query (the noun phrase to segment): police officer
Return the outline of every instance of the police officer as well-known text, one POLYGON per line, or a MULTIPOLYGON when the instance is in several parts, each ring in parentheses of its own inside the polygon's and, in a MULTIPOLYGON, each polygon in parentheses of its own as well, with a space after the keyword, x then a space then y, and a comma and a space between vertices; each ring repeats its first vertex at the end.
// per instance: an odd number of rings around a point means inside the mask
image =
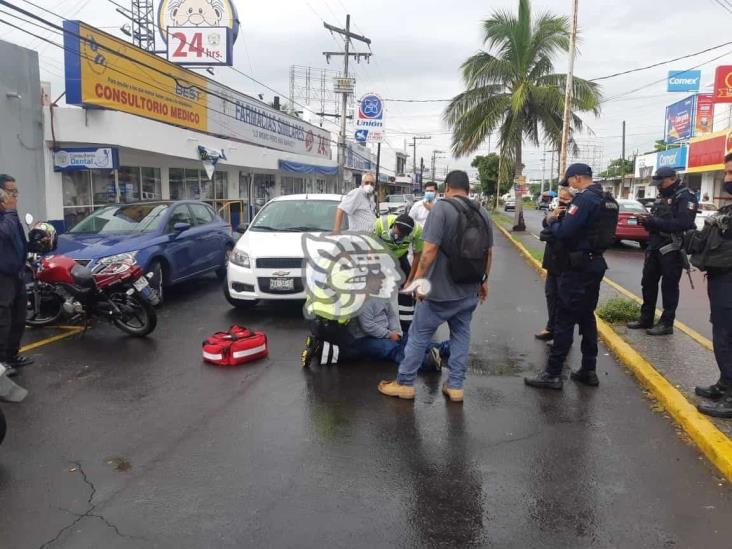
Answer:
MULTIPOLYGON (((713 325, 713 343, 715 356, 720 373, 719 381, 711 386, 695 388, 696 395, 712 400, 712 403, 699 404, 698 408, 701 413, 715 417, 732 418, 732 261, 728 261, 726 267, 711 268, 707 270, 708 293, 711 307, 711 321, 713 325)), ((724 187, 727 192, 732 194, 732 154, 728 154, 725 158, 725 168, 724 187)), ((719 210, 716 216, 728 216, 732 219, 732 206, 727 206, 719 210)), ((722 233, 722 237, 727 240, 732 240, 732 227, 722 233)))
POLYGON ((0 174, 0 362, 7 367, 7 375, 11 376, 17 373, 15 369, 32 363, 31 358, 20 356, 18 352, 25 325, 27 301, 24 281, 22 276, 27 253, 27 241, 17 213, 18 186, 14 178, 6 174, 0 174))
POLYGON ((658 186, 659 197, 652 207, 651 216, 640 216, 638 221, 647 228, 650 234, 642 278, 643 302, 640 319, 629 323, 628 329, 645 329, 650 336, 672 335, 676 311, 679 301, 679 285, 684 267, 684 257, 681 250, 684 232, 695 228, 695 218, 698 207, 697 197, 677 178, 675 170, 661 166, 653 177, 653 184, 658 186), (663 312, 659 323, 654 327, 654 323, 659 281, 661 281, 663 312))
POLYGON ((582 363, 580 369, 570 375, 574 381, 593 387, 599 385, 596 369, 598 350, 598 336, 594 312, 598 302, 601 283, 607 266, 602 253, 613 243, 617 223, 618 205, 610 195, 604 193, 601 186, 592 182, 592 169, 587 164, 573 164, 567 169, 563 183, 568 184, 576 195, 563 219, 553 219, 549 229, 554 237, 565 246, 569 254, 570 267, 559 275, 556 324, 554 330, 554 343, 545 370, 535 377, 525 378, 526 385, 537 388, 562 389, 563 383, 561 375, 564 363, 573 342, 574 326, 578 324, 582 335, 582 363))

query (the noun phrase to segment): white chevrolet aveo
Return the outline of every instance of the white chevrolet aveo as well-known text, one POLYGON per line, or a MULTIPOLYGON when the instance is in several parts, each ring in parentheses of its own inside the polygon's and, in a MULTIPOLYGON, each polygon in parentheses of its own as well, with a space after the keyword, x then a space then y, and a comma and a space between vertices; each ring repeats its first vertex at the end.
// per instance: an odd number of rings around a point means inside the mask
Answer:
POLYGON ((342 199, 341 195, 327 194, 302 194, 277 197, 266 204, 249 224, 237 229, 238 233, 245 229, 229 258, 224 292, 229 303, 236 307, 245 308, 254 306, 259 300, 304 300, 306 296, 303 281, 303 271, 304 253, 302 247, 302 234, 331 232, 333 228, 337 207, 342 199))

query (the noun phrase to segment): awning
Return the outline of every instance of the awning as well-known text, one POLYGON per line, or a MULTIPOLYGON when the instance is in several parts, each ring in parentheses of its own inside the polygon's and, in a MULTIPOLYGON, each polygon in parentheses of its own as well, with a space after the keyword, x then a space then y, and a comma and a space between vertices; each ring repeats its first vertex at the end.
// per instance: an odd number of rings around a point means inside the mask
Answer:
POLYGON ((331 176, 336 176, 338 173, 338 168, 334 167, 305 164, 291 161, 279 160, 279 169, 282 171, 306 174, 311 174, 331 176))

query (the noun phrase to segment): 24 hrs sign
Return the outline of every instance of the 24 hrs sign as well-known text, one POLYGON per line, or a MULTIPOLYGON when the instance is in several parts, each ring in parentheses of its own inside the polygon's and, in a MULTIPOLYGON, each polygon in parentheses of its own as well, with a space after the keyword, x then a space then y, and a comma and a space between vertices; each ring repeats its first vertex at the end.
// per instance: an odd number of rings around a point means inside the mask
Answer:
POLYGON ((168 46, 167 53, 169 61, 180 64, 189 65, 232 65, 232 48, 233 44, 231 30, 227 27, 168 27, 168 46))

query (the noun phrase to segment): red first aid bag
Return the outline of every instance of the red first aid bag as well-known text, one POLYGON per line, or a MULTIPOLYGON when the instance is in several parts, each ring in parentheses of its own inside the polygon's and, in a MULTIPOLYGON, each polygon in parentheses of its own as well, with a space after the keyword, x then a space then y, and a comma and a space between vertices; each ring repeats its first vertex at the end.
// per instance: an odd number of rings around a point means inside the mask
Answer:
POLYGON ((257 360, 268 356, 268 347, 267 336, 262 332, 253 332, 244 327, 232 325, 227 332, 218 332, 207 338, 202 345, 202 352, 204 361, 221 366, 236 366, 257 360))

